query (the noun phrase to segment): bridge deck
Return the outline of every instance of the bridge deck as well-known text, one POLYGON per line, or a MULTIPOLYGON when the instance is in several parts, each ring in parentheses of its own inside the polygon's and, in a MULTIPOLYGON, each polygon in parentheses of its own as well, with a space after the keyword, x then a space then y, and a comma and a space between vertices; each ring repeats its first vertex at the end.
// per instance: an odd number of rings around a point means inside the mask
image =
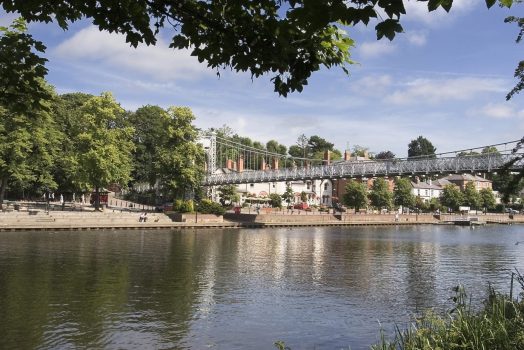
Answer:
POLYGON ((298 168, 290 168, 271 170, 246 171, 207 175, 202 184, 206 186, 228 184, 267 182, 275 182, 299 180, 331 179, 361 177, 373 177, 430 174, 491 172, 507 168, 514 170, 522 170, 524 163, 522 159, 524 154, 494 154, 454 157, 447 157, 428 159, 400 159, 368 161, 343 161, 327 165, 298 168))

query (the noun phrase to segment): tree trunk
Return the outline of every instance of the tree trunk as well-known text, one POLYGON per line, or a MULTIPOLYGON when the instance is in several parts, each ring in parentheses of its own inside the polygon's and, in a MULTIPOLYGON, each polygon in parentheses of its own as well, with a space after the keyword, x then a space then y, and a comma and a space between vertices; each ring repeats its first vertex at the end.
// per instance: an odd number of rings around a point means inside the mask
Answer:
POLYGON ((99 187, 95 187, 95 211, 99 211, 100 205, 100 200, 99 187))
POLYGON ((0 210, 4 209, 3 208, 3 204, 5 192, 6 187, 7 183, 7 178, 4 178, 0 179, 0 210))

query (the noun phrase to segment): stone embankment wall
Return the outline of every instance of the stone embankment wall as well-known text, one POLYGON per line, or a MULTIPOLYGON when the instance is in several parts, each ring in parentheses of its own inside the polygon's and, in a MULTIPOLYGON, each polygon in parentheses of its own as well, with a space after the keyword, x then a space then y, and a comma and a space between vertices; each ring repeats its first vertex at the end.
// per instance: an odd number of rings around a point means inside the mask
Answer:
POLYGON ((212 214, 179 213, 171 212, 166 213, 174 222, 189 223, 220 223, 224 222, 223 216, 219 216, 212 214))
POLYGON ((272 213, 250 214, 235 214, 229 213, 224 216, 225 220, 252 223, 316 223, 322 223, 335 222, 340 223, 344 222, 349 223, 396 223, 437 223, 440 221, 431 214, 422 214, 398 215, 398 217, 394 214, 354 214, 338 213, 334 214, 320 213, 314 213, 303 211, 296 211, 292 214, 272 213))
MULTIPOLYGON (((17 211, 0 213, 0 227, 25 227, 30 228, 53 227, 110 227, 132 225, 138 225, 141 213, 139 212, 114 212, 107 210, 104 212, 62 212, 58 211, 54 212, 36 211, 17 211)), ((172 224, 172 220, 163 213, 148 213, 146 224, 172 224)))

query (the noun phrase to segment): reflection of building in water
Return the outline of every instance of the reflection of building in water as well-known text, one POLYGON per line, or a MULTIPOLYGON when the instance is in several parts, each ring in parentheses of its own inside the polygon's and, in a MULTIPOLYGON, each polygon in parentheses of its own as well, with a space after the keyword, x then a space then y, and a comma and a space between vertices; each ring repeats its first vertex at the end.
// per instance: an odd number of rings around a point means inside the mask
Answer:
POLYGON ((313 259, 312 264, 313 272, 312 276, 314 281, 321 284, 324 274, 324 270, 327 265, 325 259, 326 259, 325 242, 325 235, 324 237, 325 230, 320 229, 316 228, 313 235, 313 254, 312 252, 313 259))

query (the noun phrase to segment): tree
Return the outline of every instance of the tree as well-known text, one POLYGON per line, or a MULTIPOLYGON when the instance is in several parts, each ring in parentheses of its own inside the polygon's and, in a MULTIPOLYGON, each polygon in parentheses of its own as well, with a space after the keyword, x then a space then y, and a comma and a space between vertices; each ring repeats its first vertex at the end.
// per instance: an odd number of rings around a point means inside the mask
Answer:
POLYGON ((343 203, 350 208, 354 208, 357 213, 359 210, 367 205, 368 198, 367 196, 368 192, 365 184, 353 180, 349 180, 346 185, 345 192, 342 199, 343 203))
POLYGON ((282 198, 288 205, 289 206, 291 202, 294 198, 294 193, 292 189, 288 184, 286 187, 286 191, 282 194, 282 198))
POLYGON ((452 184, 447 184, 444 188, 440 196, 440 200, 441 204, 450 208, 454 210, 457 210, 459 206, 463 203, 463 196, 460 190, 457 186, 452 184))
POLYGON ((496 147, 492 146, 487 146, 483 148, 481 154, 494 154, 499 155, 500 153, 496 147))
POLYGON ((392 205, 392 193, 389 191, 388 184, 383 178, 377 178, 373 183, 371 190, 369 194, 369 198, 372 206, 378 209, 386 208, 390 208, 392 205))
MULTIPOLYGON (((153 46, 157 41, 157 37, 166 33, 165 26, 171 26, 173 31, 170 47, 177 49, 189 49, 193 55, 213 69, 231 68, 236 71, 248 71, 253 78, 271 72, 275 91, 284 96, 293 91, 302 91, 312 73, 324 68, 340 67, 348 75, 348 65, 353 63, 350 56, 350 50, 355 43, 342 29, 342 25, 352 27, 360 23, 367 25, 373 20, 378 40, 385 37, 392 41, 397 33, 404 32, 400 19, 406 13, 404 1, 350 0, 319 0, 315 1, 297 0, 272 0, 262 1, 240 0, 233 2, 197 0, 191 1, 138 0, 116 6, 113 0, 86 1, 56 0, 39 1, 17 0, 1 0, 4 11, 19 13, 29 21, 51 22, 56 21, 61 28, 67 29, 69 22, 89 17, 100 30, 125 34, 127 42, 135 47, 141 43, 153 46)), ((430 12, 441 8, 449 12, 454 1, 430 0, 426 2, 430 12)), ((509 7, 514 2, 510 0, 499 0, 500 4, 509 7)), ((493 6, 497 0, 486 0, 488 8, 493 6)))
POLYGON ((303 190, 300 194, 300 198, 302 202, 307 202, 308 198, 307 193, 304 191, 303 190))
POLYGON ((369 148, 364 147, 359 145, 354 145, 353 150, 353 155, 356 156, 360 157, 364 157, 367 155, 369 148))
POLYGON ((457 154, 457 157, 463 157, 479 155, 479 153, 474 151, 466 152, 467 151, 462 151, 457 154))
MULTIPOLYGON (((45 193, 47 189, 56 189, 57 185, 52 176, 53 164, 58 155, 58 145, 60 141, 59 132, 49 112, 49 105, 44 109, 27 109, 26 113, 18 112, 10 112, 0 104, 0 210, 2 207, 5 194, 8 187, 27 188, 33 186, 34 190, 45 193)), ((38 83, 43 85, 44 81, 38 83)))
POLYGON ((160 186, 168 196, 175 198, 185 197, 190 192, 197 191, 201 184, 204 173, 205 154, 203 148, 197 143, 198 131, 192 124, 195 118, 191 110, 186 107, 169 107, 166 112, 166 138, 161 147, 156 149, 157 157, 155 164, 155 168, 157 173, 160 186))
POLYGON ((392 152, 388 150, 389 151, 383 151, 376 154, 375 159, 379 159, 384 160, 393 159, 395 158, 395 154, 392 152))
POLYGON ((56 189, 65 192, 82 192, 87 190, 87 186, 80 178, 79 173, 78 152, 77 148, 78 144, 77 139, 83 128, 83 118, 81 108, 87 101, 95 96, 89 94, 77 93, 64 94, 59 96, 52 105, 52 111, 57 126, 61 133, 61 138, 58 144, 59 148, 59 156, 55 158, 53 176, 59 187, 56 189))
POLYGON ((411 181, 407 178, 399 178, 395 181, 395 185, 393 195, 395 205, 404 207, 411 208, 415 206, 415 197, 412 191, 411 181))
MULTIPOLYGON (((515 86, 507 95, 505 100, 509 100, 516 94, 517 94, 524 89, 524 59, 518 63, 517 67, 514 72, 514 77, 518 80, 515 86)), ((510 16, 505 19, 505 23, 516 23, 519 28, 519 32, 516 39, 516 44, 520 43, 524 35, 524 17, 510 16)), ((513 2, 521 4, 523 2, 520 0, 516 0, 514 1, 508 1, 509 5, 513 2)))
POLYGON ((435 158, 435 153, 436 149, 429 140, 423 137, 424 136, 419 136, 418 138, 411 141, 408 146, 408 158, 435 158))
POLYGON ((307 143, 308 148, 311 153, 313 154, 318 153, 322 153, 326 151, 332 151, 334 147, 334 144, 329 142, 323 138, 317 135, 312 135, 309 139, 307 143))
POLYGON ((131 179, 133 142, 132 138, 134 129, 126 124, 125 112, 117 103, 110 93, 104 93, 100 96, 93 97, 80 107, 80 113, 82 120, 82 126, 79 133, 76 137, 76 144, 79 178, 86 184, 95 188, 95 209, 98 210, 100 205, 99 198, 100 189, 114 183, 125 185, 131 179))
POLYGON ((134 113, 130 113, 128 117, 130 123, 134 128, 133 141, 135 145, 135 149, 133 156, 134 163, 132 176, 134 181, 147 183, 151 186, 155 185, 159 179, 158 168, 158 156, 168 140, 169 121, 169 117, 166 111, 158 106, 147 105, 139 108, 134 113))
POLYGON ((23 20, 17 18, 9 28, 0 27, 0 209, 9 183, 17 183, 25 187, 29 181, 38 183, 43 187, 56 187, 56 183, 52 179, 50 175, 50 167, 53 158, 52 154, 57 140, 57 131, 49 112, 50 104, 54 95, 52 89, 45 83, 44 78, 47 72, 45 65, 46 59, 39 57, 35 52, 44 52, 45 48, 42 43, 34 39, 29 34, 25 33, 27 28, 23 20))
POLYGON ((279 194, 275 193, 272 193, 269 195, 271 207, 276 208, 282 208, 282 198, 279 194))
POLYGON ((465 186, 463 196, 464 196, 463 203, 473 209, 477 209, 481 206, 482 202, 482 199, 473 182, 468 182, 465 186))
POLYGON ((293 152, 296 154, 291 154, 292 150, 290 146, 290 154, 294 157, 298 157, 307 158, 309 154, 308 146, 309 142, 309 139, 303 134, 301 134, 297 139, 296 146, 299 148, 293 148, 293 152))
POLYGON ((220 203, 224 206, 233 203, 238 196, 237 193, 237 189, 235 185, 225 185, 218 187, 217 191, 219 195, 220 199, 220 203))
POLYGON ((34 51, 44 53, 45 47, 41 42, 36 40, 30 35, 26 33, 27 29, 26 23, 23 19, 19 18, 14 20, 9 28, 0 26, 0 104, 10 115, 17 114, 29 115, 31 113, 38 113, 41 109, 45 108, 45 101, 49 101, 52 97, 50 92, 43 82, 47 72, 45 65, 46 59, 40 56, 34 51))
POLYGON ((509 203, 512 196, 516 196, 524 187, 523 172, 517 173, 519 174, 514 174, 507 170, 502 170, 493 175, 493 189, 500 192, 502 195, 502 201, 505 203, 509 203))
POLYGON ((484 188, 479 191, 480 199, 481 199, 480 203, 481 207, 485 208, 486 211, 495 207, 496 203, 496 200, 493 191, 489 188, 484 188))
POLYGON ((266 149, 268 152, 282 154, 282 155, 286 155, 287 151, 287 147, 284 145, 280 144, 275 140, 271 140, 266 143, 266 149))

